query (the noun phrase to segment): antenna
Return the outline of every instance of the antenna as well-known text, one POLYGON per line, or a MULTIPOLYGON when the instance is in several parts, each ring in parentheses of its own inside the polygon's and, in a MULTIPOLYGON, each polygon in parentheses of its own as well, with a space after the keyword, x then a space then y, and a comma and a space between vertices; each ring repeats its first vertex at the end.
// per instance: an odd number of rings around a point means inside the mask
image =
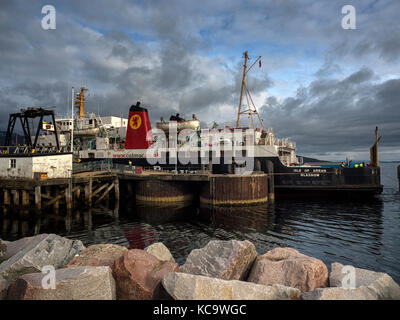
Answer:
POLYGON ((261 125, 262 129, 265 129, 263 123, 262 119, 260 117, 256 107, 249 91, 246 84, 246 75, 250 70, 261 58, 261 56, 258 57, 251 66, 247 69, 248 52, 246 51, 244 54, 244 59, 245 59, 243 67, 243 74, 241 86, 240 99, 239 103, 237 120, 236 124, 236 128, 239 128, 240 116, 243 114, 247 114, 251 121, 253 129, 255 129, 253 114, 257 115, 261 125), (241 109, 242 107, 243 91, 245 94, 248 109, 242 111, 241 109))

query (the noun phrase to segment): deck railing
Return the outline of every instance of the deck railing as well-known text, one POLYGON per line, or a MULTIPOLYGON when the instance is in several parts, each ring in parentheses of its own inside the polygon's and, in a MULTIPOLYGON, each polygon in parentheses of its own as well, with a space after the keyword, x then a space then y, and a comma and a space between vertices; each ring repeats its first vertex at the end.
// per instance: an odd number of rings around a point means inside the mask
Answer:
POLYGON ((38 146, 35 148, 29 147, 31 146, 27 146, 23 145, 25 146, 0 146, 0 156, 19 155, 43 154, 48 154, 65 153, 70 151, 65 147, 61 147, 58 150, 56 146, 38 146))

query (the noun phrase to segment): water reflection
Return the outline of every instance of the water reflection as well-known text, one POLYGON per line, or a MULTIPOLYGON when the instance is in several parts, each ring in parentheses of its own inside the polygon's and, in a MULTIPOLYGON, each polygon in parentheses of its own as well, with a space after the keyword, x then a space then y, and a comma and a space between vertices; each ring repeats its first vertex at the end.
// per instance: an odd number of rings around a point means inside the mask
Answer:
POLYGON ((170 249, 177 262, 182 264, 192 249, 201 248, 213 239, 227 239, 249 240, 254 243, 258 252, 263 253, 275 247, 293 247, 304 253, 321 259, 329 266, 333 261, 388 273, 400 283, 400 267, 398 263, 400 255, 400 194, 386 193, 375 199, 362 201, 296 200, 277 200, 274 205, 267 205, 244 207, 208 207, 193 205, 188 207, 180 206, 145 206, 122 200, 120 206, 76 210, 72 212, 54 211, 43 213, 27 210, 21 211, 3 208, 3 213, 0 217, 1 239, 12 240, 40 233, 56 233, 74 239, 81 239, 85 245, 97 243, 114 243, 133 248, 143 248, 155 242, 161 241, 170 249))
POLYGON ((220 228, 231 231, 239 231, 244 233, 257 232, 266 232, 274 217, 275 216, 269 214, 268 206, 264 205, 260 206, 238 207, 213 207, 202 205, 199 210, 199 214, 198 219, 205 223, 209 223, 216 228, 220 228))

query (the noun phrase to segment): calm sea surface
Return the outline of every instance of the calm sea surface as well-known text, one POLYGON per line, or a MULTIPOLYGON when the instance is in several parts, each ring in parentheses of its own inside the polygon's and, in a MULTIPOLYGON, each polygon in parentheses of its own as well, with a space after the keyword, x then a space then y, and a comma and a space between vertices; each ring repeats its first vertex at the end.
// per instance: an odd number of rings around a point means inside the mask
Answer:
POLYGON ((397 173, 396 169, 399 163, 382 163, 381 168, 381 181, 385 186, 383 194, 376 199, 363 201, 311 200, 277 200, 275 204, 243 208, 230 209, 226 208, 212 209, 197 207, 145 207, 126 202, 118 209, 99 208, 88 210, 76 211, 71 215, 49 213, 41 216, 16 211, 0 218, 1 239, 13 240, 38 233, 56 233, 69 238, 82 240, 85 245, 100 243, 114 243, 133 248, 143 248, 152 243, 161 241, 170 249, 177 262, 182 264, 192 249, 202 247, 213 239, 225 240, 229 239, 248 240, 254 243, 260 254, 275 247, 292 247, 305 254, 321 259, 329 266, 333 261, 388 273, 400 284, 400 195, 398 191, 397 173))

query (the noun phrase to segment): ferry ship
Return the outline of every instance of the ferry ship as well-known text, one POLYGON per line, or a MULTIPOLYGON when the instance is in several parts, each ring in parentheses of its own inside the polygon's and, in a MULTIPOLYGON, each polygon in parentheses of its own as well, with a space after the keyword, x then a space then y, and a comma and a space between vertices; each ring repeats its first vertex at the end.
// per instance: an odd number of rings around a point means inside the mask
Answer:
MULTIPOLYGON (((59 141, 68 148, 73 141, 75 157, 81 161, 112 160, 112 162, 158 170, 166 170, 178 172, 209 172, 213 174, 240 174, 261 171, 274 175, 275 192, 277 196, 306 195, 358 195, 369 197, 381 193, 383 188, 380 182, 380 171, 378 155, 378 133, 376 127, 376 141, 370 149, 371 160, 369 164, 352 165, 348 163, 304 163, 302 157, 296 156, 296 143, 287 139, 276 139, 272 129, 265 129, 246 84, 246 76, 249 71, 261 57, 257 58, 251 66, 247 67, 248 53, 244 52, 243 75, 236 127, 201 129, 200 122, 194 114, 190 120, 182 119, 178 114, 167 121, 161 118, 156 124, 158 130, 152 130, 148 109, 141 106, 139 101, 130 107, 128 118, 112 117, 100 117, 93 114, 85 115, 84 107, 86 88, 82 88, 76 98, 75 105, 79 111, 76 119, 59 119, 55 121, 60 137, 59 141), (247 114, 253 127, 240 127, 240 118, 247 114), (255 127, 254 122, 257 118, 260 123, 260 128, 255 127), (246 97, 247 106, 241 102, 246 97)), ((50 144, 51 137, 41 136, 39 144, 50 144)))

